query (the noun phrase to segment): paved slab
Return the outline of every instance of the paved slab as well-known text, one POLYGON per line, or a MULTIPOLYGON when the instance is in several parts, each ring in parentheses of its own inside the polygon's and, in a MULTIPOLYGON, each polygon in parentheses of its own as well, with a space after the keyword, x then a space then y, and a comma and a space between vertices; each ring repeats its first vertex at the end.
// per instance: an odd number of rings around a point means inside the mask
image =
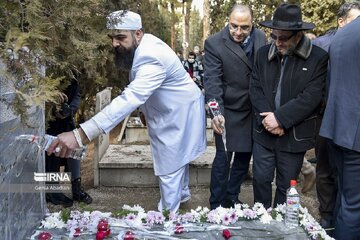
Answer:
MULTIPOLYGON (((121 135, 117 138, 119 143, 124 144, 138 144, 140 143, 145 144, 149 144, 149 139, 148 134, 147 127, 142 124, 140 118, 138 117, 129 117, 129 119, 126 124, 125 133, 124 135, 125 136, 121 135)), ((207 118, 206 134, 207 142, 210 144, 214 144, 215 139, 214 138, 214 133, 211 126, 211 119, 207 118)))
MULTIPOLYGON (((105 186, 118 186, 122 187, 143 186, 158 186, 158 179, 154 176, 152 159, 151 154, 151 150, 149 145, 110 145, 104 156, 99 163, 100 175, 100 185, 105 186)), ((210 181, 210 176, 211 166, 215 153, 215 146, 208 146, 207 151, 190 164, 190 186, 205 185, 209 185, 210 181)))
MULTIPOLYGON (((151 150, 149 145, 110 145, 108 149, 103 157, 99 163, 99 167, 104 168, 130 168, 128 167, 137 168, 152 168, 153 166, 151 155, 151 150)), ((215 146, 208 146, 206 152, 189 165, 192 166, 207 168, 211 168, 211 164, 215 154, 215 146)))

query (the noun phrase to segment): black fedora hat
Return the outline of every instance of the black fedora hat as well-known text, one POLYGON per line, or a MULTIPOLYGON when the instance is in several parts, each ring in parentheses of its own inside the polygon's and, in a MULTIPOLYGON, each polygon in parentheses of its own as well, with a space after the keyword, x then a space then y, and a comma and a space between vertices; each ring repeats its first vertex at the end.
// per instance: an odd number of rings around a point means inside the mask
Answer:
POLYGON ((274 13, 273 18, 272 20, 264 21, 259 23, 260 25, 268 28, 288 31, 299 30, 307 30, 315 28, 315 24, 311 23, 303 22, 302 19, 302 15, 300 7, 297 5, 284 3, 277 7, 277 8, 274 13))

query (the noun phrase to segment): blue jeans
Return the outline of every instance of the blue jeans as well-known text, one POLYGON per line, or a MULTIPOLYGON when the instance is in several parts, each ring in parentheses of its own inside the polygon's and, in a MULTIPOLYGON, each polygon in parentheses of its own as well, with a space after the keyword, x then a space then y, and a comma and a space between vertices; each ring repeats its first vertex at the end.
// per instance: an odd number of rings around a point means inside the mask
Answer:
POLYGON ((209 200, 211 209, 214 209, 221 205, 223 205, 225 200, 237 200, 240 192, 241 185, 244 181, 248 173, 250 158, 251 160, 251 152, 235 152, 235 154, 232 152, 227 152, 226 154, 224 150, 217 149, 215 157, 212 166, 211 172, 211 176, 210 189, 211 195, 209 200), (230 172, 230 164, 233 154, 234 156, 233 164, 230 172))

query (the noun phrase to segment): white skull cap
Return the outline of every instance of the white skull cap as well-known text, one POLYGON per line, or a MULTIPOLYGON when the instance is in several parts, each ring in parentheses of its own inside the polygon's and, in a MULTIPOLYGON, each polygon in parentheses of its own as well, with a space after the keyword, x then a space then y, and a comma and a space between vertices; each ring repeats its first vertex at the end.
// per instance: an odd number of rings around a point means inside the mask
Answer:
POLYGON ((129 30, 137 30, 142 28, 142 25, 141 16, 135 12, 123 10, 119 10, 111 13, 107 16, 107 29, 129 30))

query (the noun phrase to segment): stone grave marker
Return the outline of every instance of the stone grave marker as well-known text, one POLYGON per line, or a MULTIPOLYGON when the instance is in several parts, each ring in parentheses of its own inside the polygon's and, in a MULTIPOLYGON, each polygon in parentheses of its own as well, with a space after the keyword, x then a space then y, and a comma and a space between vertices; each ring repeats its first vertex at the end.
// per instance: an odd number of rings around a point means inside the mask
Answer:
POLYGON ((21 120, 12 110, 9 105, 14 101, 15 92, 14 81, 4 76, 5 66, 0 60, 0 160, 0 220, 1 224, 0 231, 0 239, 12 240, 25 239, 30 236, 34 229, 38 227, 45 214, 46 210, 45 196, 44 191, 39 190, 45 183, 35 182, 34 177, 35 172, 45 173, 45 156, 43 151, 39 150, 35 144, 21 142, 14 139, 21 134, 29 134, 42 135, 45 133, 44 112, 43 106, 31 106, 26 113, 28 119, 25 125, 21 120))
MULTIPOLYGON (((99 162, 106 151, 109 145, 109 134, 102 134, 97 138, 95 139, 94 146, 94 185, 95 187, 99 186, 99 162)), ((111 86, 96 94, 96 105, 95 112, 97 113, 107 106, 111 101, 111 86)))

